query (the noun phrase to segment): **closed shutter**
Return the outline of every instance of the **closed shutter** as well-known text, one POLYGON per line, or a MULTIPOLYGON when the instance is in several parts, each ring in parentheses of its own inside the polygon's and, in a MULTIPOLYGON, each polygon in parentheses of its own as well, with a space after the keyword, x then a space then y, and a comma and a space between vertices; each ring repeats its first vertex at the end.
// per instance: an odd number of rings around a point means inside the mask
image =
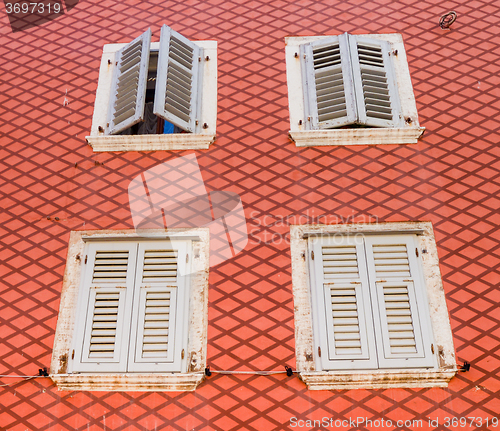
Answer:
POLYGON ((374 305, 375 329, 381 341, 378 345, 380 368, 431 367, 434 362, 431 352, 431 337, 425 288, 422 282, 421 270, 416 255, 417 242, 414 236, 406 235, 399 236, 379 236, 367 237, 365 241, 366 247, 368 274, 372 291, 372 300, 374 305))
POLYGON ((314 129, 327 129, 356 123, 357 118, 352 73, 350 61, 347 33, 337 37, 333 37, 301 46, 301 57, 303 61, 303 81, 306 121, 307 128, 314 129))
POLYGON ((106 134, 116 134, 143 120, 149 62, 151 35, 151 31, 149 28, 146 32, 118 51, 115 58, 116 64, 112 82, 108 116, 108 124, 106 128, 106 134))
POLYGON ((359 124, 375 127, 397 127, 403 124, 397 88, 396 78, 389 42, 359 36, 349 35, 349 42, 359 124))
POLYGON ((198 66, 203 58, 203 53, 201 48, 164 24, 161 30, 159 57, 154 106, 154 113, 184 130, 190 132, 195 132, 199 106, 201 98, 201 92, 199 87, 201 80, 199 75, 202 69, 198 66))
POLYGON ((311 259, 316 284, 322 287, 316 296, 316 314, 318 318, 318 343, 321 350, 322 369, 350 369, 377 368, 377 362, 373 331, 373 320, 371 312, 369 289, 363 248, 362 244, 356 244, 353 239, 345 237, 341 239, 324 238, 320 240, 313 240, 312 247, 314 254, 314 260, 311 259))
POLYGON ((186 271, 187 249, 185 243, 169 242, 147 243, 139 245, 138 260, 139 264, 137 272, 136 283, 138 290, 137 306, 134 315, 132 327, 129 366, 129 371, 143 372, 158 371, 181 371, 183 336, 185 329, 179 316, 188 313, 185 309, 186 299, 186 271))
POLYGON ((87 251, 86 263, 83 270, 83 284, 80 293, 79 304, 86 304, 76 321, 75 336, 75 354, 73 366, 73 371, 94 372, 126 371, 126 347, 129 333, 135 271, 136 244, 90 244, 87 251))

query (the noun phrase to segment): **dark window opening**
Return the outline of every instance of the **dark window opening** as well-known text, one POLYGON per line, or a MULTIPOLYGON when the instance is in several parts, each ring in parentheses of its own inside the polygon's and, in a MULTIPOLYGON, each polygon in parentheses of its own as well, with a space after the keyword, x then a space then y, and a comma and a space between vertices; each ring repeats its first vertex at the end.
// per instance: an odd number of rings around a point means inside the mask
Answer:
POLYGON ((163 134, 184 133, 185 131, 160 117, 156 116, 153 112, 158 61, 158 50, 151 50, 148 69, 148 74, 144 113, 144 120, 122 131, 119 135, 134 135, 157 134, 163 134))

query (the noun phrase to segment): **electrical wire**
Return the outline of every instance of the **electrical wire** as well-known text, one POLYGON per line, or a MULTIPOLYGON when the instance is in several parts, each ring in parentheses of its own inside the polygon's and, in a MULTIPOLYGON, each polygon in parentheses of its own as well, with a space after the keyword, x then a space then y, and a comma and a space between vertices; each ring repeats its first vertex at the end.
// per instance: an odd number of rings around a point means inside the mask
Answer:
MULTIPOLYGON (((215 373, 227 375, 263 375, 261 376, 280 374, 287 374, 287 371, 236 371, 232 371, 214 370, 210 369, 210 373, 215 373)), ((297 373, 297 371, 292 371, 293 373, 297 373)))
POLYGON ((0 375, 0 378, 20 378, 22 379, 15 382, 6 384, 0 384, 0 387, 4 387, 9 386, 16 384, 20 382, 27 381, 35 378, 39 378, 42 377, 47 378, 48 376, 39 375, 33 376, 13 375, 0 375))

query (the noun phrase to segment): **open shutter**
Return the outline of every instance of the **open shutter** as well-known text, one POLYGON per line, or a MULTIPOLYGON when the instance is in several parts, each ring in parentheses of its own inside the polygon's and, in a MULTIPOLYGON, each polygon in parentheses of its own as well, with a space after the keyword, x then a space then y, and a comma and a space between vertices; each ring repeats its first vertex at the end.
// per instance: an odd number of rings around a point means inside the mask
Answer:
POLYGON ((403 122, 397 88, 395 71, 391 55, 390 44, 385 41, 359 36, 349 35, 349 41, 351 57, 359 124, 375 127, 400 127, 403 122))
POLYGON ((135 270, 136 244, 91 243, 88 247, 82 288, 80 292, 79 304, 85 305, 76 321, 74 348, 75 352, 72 370, 79 372, 126 372, 126 365, 132 301, 135 270))
POLYGON ((357 117, 352 72, 350 61, 347 33, 337 37, 333 37, 302 45, 301 49, 302 69, 306 123, 308 129, 327 129, 356 123, 357 117))
POLYGON ((149 61, 151 36, 151 31, 149 28, 147 31, 130 43, 118 51, 115 58, 116 64, 112 82, 108 116, 108 125, 106 129, 106 134, 116 134, 143 120, 149 61))
POLYGON ((136 284, 138 292, 132 327, 129 366, 129 371, 142 372, 158 372, 181 371, 182 360, 181 353, 183 345, 183 334, 185 330, 182 316, 186 316, 185 304, 186 284, 185 270, 187 249, 186 243, 179 243, 163 242, 161 243, 146 243, 139 246, 138 258, 139 266, 137 271, 136 284))
POLYGON ((184 130, 190 132, 195 132, 201 93, 199 86, 201 70, 199 66, 199 60, 203 55, 201 48, 164 24, 161 30, 159 57, 154 106, 154 113, 184 130))
POLYGON ((432 338, 427 310, 425 288, 422 282, 421 270, 415 251, 417 244, 414 236, 404 235, 402 236, 379 236, 369 237, 365 239, 368 268, 374 306, 375 326, 377 335, 382 341, 379 345, 379 368, 385 368, 432 367, 435 363, 431 351, 432 338))
POLYGON ((356 369, 377 368, 376 350, 374 341, 373 320, 371 311, 369 289, 363 248, 362 244, 356 243, 352 238, 344 237, 340 242, 338 238, 330 238, 314 239, 312 247, 314 254, 314 260, 311 259, 315 280, 317 307, 319 344, 321 348, 321 360, 323 369, 356 369))

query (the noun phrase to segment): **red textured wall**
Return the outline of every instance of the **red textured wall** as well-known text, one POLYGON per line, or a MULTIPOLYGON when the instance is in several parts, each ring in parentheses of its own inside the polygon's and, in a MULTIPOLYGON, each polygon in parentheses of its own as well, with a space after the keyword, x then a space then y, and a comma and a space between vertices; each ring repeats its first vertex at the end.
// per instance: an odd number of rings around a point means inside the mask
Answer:
POLYGON ((207 190, 227 190, 240 194, 253 234, 244 252, 210 270, 208 364, 219 370, 282 370, 285 363, 294 367, 294 334, 289 245, 272 233, 286 234, 288 225, 273 223, 285 216, 305 223, 308 216, 377 217, 379 221, 428 220, 433 222, 458 361, 472 362, 471 372, 458 374, 446 389, 419 389, 308 391, 299 378, 212 375, 193 393, 151 393, 59 392, 47 377, 23 381, 1 377, 0 398, 0 429, 11 431, 38 430, 240 430, 309 429, 290 426, 290 418, 317 420, 322 418, 423 419, 424 429, 432 429, 427 420, 438 418, 442 430, 445 417, 477 416, 485 419, 500 415, 500 336, 499 287, 500 89, 500 1, 439 2, 416 0, 345 1, 341 0, 301 1, 82 1, 60 18, 14 33, 2 5, 0 41, 0 374, 33 375, 50 362, 70 230, 132 228, 127 192, 129 181, 144 170, 190 152, 93 153, 83 137, 89 134, 102 47, 106 43, 130 41, 151 26, 155 42, 164 23, 193 40, 218 40, 218 110, 217 139, 210 149, 196 152, 207 190), (415 145, 332 147, 299 149, 286 138, 289 127, 284 51, 284 36, 336 34, 347 31, 357 34, 398 32, 403 34, 424 137, 415 145), (452 9, 459 15, 450 32, 438 28, 439 16, 452 9))

